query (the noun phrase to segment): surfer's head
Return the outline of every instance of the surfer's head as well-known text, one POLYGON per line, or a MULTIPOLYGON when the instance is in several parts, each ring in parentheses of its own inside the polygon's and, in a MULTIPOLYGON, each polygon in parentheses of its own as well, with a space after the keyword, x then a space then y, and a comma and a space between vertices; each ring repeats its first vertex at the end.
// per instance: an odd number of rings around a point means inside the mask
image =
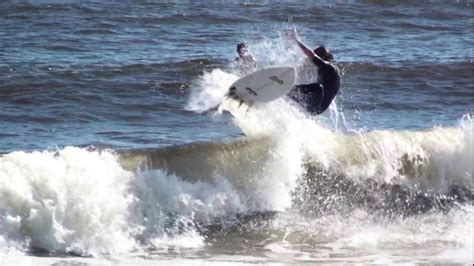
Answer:
POLYGON ((324 60, 327 61, 331 62, 333 60, 333 56, 330 52, 330 50, 323 46, 319 46, 318 48, 314 49, 314 53, 324 60))
POLYGON ((248 47, 246 43, 244 42, 242 42, 237 45, 237 54, 241 57, 248 53, 248 47))

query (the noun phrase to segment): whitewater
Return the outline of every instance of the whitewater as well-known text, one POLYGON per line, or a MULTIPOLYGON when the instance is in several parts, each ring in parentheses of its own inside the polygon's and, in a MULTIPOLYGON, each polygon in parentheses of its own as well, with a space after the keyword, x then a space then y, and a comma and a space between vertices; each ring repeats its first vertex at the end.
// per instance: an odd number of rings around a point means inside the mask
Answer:
MULTIPOLYGON (((426 130, 355 128, 347 122, 341 106, 335 103, 324 116, 312 117, 285 96, 270 103, 246 107, 230 100, 224 100, 227 87, 240 77, 236 65, 202 71, 194 80, 184 111, 212 117, 217 123, 227 116, 242 133, 239 137, 187 143, 163 147, 117 149, 96 147, 92 145, 40 150, 17 150, 0 155, 0 264, 27 263, 53 263, 60 260, 89 263, 132 263, 151 264, 157 260, 190 264, 231 262, 240 263, 340 263, 345 262, 387 264, 394 263, 471 263, 473 259, 473 118, 468 112, 452 126, 437 125, 426 130), (211 109, 222 103, 217 110, 211 109)), ((280 35, 277 39, 265 39, 250 44, 261 68, 278 65, 293 65, 299 68, 299 83, 314 79, 314 75, 300 56, 280 35)))

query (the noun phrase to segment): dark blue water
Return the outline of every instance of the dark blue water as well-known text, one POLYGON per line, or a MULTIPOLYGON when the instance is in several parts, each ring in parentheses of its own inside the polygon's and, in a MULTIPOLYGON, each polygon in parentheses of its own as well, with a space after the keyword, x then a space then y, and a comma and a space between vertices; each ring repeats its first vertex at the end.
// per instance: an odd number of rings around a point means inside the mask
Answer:
POLYGON ((226 117, 217 120, 184 110, 192 84, 205 70, 228 67, 234 56, 235 44, 244 40, 254 45, 264 42, 276 42, 280 31, 288 26, 287 17, 291 15, 304 40, 310 45, 324 44, 332 50, 343 69, 342 92, 336 102, 353 128, 367 128, 423 129, 438 125, 451 125, 463 115, 473 111, 473 52, 474 42, 472 6, 471 2, 402 4, 370 2, 339 4, 321 2, 299 3, 290 1, 254 4, 189 3, 184 5, 177 2, 155 3, 151 2, 103 3, 93 1, 80 3, 65 1, 2 1, 1 6, 0 82, 1 150, 5 152, 14 150, 51 148, 69 145, 93 145, 120 148, 157 146, 239 136, 239 130, 231 125, 226 117))
POLYGON ((260 1, 255 3, 219 1, 21 1, 5 0, 0 2, 0 193, 0 265, 3 256, 17 258, 10 250, 19 250, 25 255, 121 257, 123 253, 149 261, 175 259, 182 263, 189 259, 238 262, 281 262, 432 263, 472 262, 472 145, 472 116, 474 109, 474 1, 349 1, 342 3, 323 1, 260 1), (303 54, 285 42, 282 31, 296 27, 302 40, 311 47, 323 44, 331 50, 342 73, 341 88, 331 111, 314 118, 292 108, 287 99, 259 110, 260 117, 241 120, 192 107, 199 92, 225 91, 230 79, 236 79, 235 44, 245 41, 261 67, 288 62, 303 54), (275 139, 254 137, 262 131, 275 139))

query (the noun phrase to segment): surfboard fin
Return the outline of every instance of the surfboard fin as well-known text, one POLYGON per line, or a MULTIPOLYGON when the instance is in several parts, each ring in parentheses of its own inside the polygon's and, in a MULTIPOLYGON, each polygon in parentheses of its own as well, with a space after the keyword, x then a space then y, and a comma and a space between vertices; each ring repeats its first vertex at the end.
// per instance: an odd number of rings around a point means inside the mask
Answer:
POLYGON ((243 101, 236 93, 235 95, 235 87, 233 91, 232 87, 229 92, 224 96, 225 98, 225 100, 231 99, 239 102, 239 107, 244 103, 244 99, 243 101))
POLYGON ((225 96, 226 97, 230 97, 234 95, 235 95, 236 87, 232 87, 228 90, 230 91, 226 93, 225 96))

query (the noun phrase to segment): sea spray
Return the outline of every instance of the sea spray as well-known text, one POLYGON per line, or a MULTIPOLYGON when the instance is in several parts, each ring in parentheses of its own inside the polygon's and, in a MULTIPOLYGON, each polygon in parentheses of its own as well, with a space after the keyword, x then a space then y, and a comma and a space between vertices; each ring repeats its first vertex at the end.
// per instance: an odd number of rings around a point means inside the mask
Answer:
MULTIPOLYGON (((230 172, 214 171, 214 177, 203 181, 190 180, 170 173, 163 169, 137 169, 130 171, 123 169, 116 154, 108 151, 70 147, 54 152, 14 152, 0 157, 0 177, 2 202, 0 210, 2 247, 20 245, 26 250, 96 256, 113 256, 144 248, 161 248, 164 242, 185 247, 199 247, 205 244, 201 231, 221 221, 232 221, 239 214, 273 211, 283 211, 291 206, 291 192, 296 183, 287 177, 298 176, 300 163, 295 163, 293 168, 285 166, 291 149, 283 141, 279 146, 271 149, 259 164, 264 166, 258 171, 252 171, 253 175, 235 176, 243 172, 230 172)), ((301 154, 297 148, 290 152, 295 155, 301 154)), ((297 156, 292 156, 296 161, 301 159, 297 156)))
POLYGON ((34 248, 50 252, 70 252, 80 255, 114 254, 132 250, 136 244, 132 236, 138 228, 128 225, 128 214, 127 210, 134 199, 133 195, 128 194, 128 185, 133 176, 118 165, 115 155, 106 151, 101 152, 71 147, 55 152, 14 152, 0 157, 0 230, 2 237, 10 243, 17 243, 25 248, 34 248))
POLYGON ((472 149, 472 141, 469 140, 473 129, 469 128, 435 128, 431 130, 418 132, 406 131, 400 131, 396 132, 385 130, 369 132, 350 138, 345 136, 344 145, 338 146, 344 150, 339 150, 336 159, 339 163, 337 167, 345 175, 363 180, 371 178, 390 183, 417 184, 426 189, 433 189, 444 194, 451 185, 456 184, 472 188, 472 149))
MULTIPOLYGON (((257 66, 256 70, 268 67, 283 66, 291 66, 298 67, 298 83, 303 83, 317 80, 317 72, 315 67, 308 62, 294 47, 294 46, 284 35, 280 34, 279 38, 273 40, 265 38, 259 42, 249 42, 249 50, 255 57, 257 61, 257 66)), ((229 65, 222 69, 218 68, 211 71, 204 71, 202 75, 192 83, 190 96, 187 104, 186 109, 198 112, 202 112, 217 106, 225 99, 225 95, 228 91, 231 84, 238 79, 241 75, 238 70, 238 63, 232 61, 229 65)))
MULTIPOLYGON (((315 251, 311 248, 317 247, 318 257, 326 259, 333 254, 343 254, 346 249, 356 250, 361 253, 357 259, 345 258, 343 260, 360 263, 369 263, 374 260, 374 250, 382 250, 394 256, 380 256, 381 263, 394 263, 404 260, 406 257, 423 259, 430 258, 436 254, 437 261, 454 260, 460 263, 471 263, 473 258, 472 249, 472 238, 473 228, 470 222, 473 212, 472 205, 462 205, 458 208, 452 209, 446 212, 432 212, 415 216, 406 217, 400 216, 388 217, 380 216, 364 209, 356 209, 345 214, 339 213, 310 218, 293 212, 277 215, 272 223, 273 229, 281 234, 272 234, 272 240, 265 246, 265 250, 271 250, 278 254, 296 254, 300 257, 305 257, 315 251)), ((315 263, 321 261, 315 259, 315 263)))
POLYGON ((134 192, 138 199, 137 204, 133 207, 134 219, 137 223, 144 225, 145 231, 138 237, 145 243, 151 244, 156 248, 164 241, 170 244, 171 239, 176 238, 173 242, 177 244, 182 242, 186 246, 198 247, 203 245, 204 239, 197 232, 198 224, 204 225, 211 224, 217 218, 234 215, 246 209, 242 201, 241 195, 233 188, 225 178, 218 179, 214 182, 188 182, 174 175, 161 170, 137 171, 136 187, 134 192))
MULTIPOLYGON (((27 249, 40 249, 50 252, 71 252, 82 255, 104 255, 121 253, 143 248, 163 248, 167 244, 185 247, 203 247, 207 244, 206 236, 215 225, 225 224, 242 214, 261 213, 277 211, 285 215, 300 207, 291 198, 300 184, 298 180, 313 176, 307 169, 308 164, 325 173, 326 183, 314 182, 318 189, 313 191, 302 212, 309 217, 323 217, 309 214, 323 213, 329 219, 331 214, 343 224, 347 222, 342 218, 362 212, 375 212, 369 219, 375 219, 386 210, 393 214, 384 219, 421 215, 441 202, 437 196, 427 196, 423 190, 444 193, 455 185, 467 187, 472 191, 472 167, 468 161, 472 151, 472 121, 464 120, 457 128, 438 128, 419 132, 375 131, 362 134, 343 135, 324 128, 317 121, 298 112, 284 112, 263 128, 258 128, 259 114, 283 107, 277 103, 269 109, 260 109, 251 115, 256 135, 243 142, 224 144, 198 145, 194 148, 184 148, 190 157, 180 157, 180 167, 188 168, 188 176, 174 175, 172 164, 151 168, 139 168, 124 170, 118 157, 113 152, 69 147, 55 152, 14 152, 0 157, 1 231, 2 245, 11 247, 19 244, 27 249), (191 178, 194 167, 210 169, 196 173, 213 175, 209 179, 191 178), (422 190, 413 194, 408 193, 399 185, 422 190), (252 172, 236 171, 232 167, 237 163, 239 169, 252 168, 252 172), (409 199, 407 207, 400 205, 399 199, 409 199), (422 201, 419 210, 413 209, 420 196, 422 201), (338 178, 346 178, 353 183, 339 182, 338 178), (208 160, 193 160, 194 153, 200 157, 208 160), (270 133, 264 138, 257 138, 266 132, 270 133), (372 190, 359 184, 367 183, 372 190), (318 194, 314 191, 332 193, 318 194), (418 162, 415 155, 422 157, 418 162), (316 205, 318 199, 323 205, 316 205)), ((173 149, 156 150, 156 158, 170 156, 175 159, 173 149)), ((378 222, 366 224, 367 228, 385 225, 378 222)), ((341 238, 358 239, 349 232, 341 238)), ((342 246, 349 245, 347 240, 341 240, 342 246)), ((455 197, 450 202, 464 202, 455 197)), ((310 227, 305 233, 313 234, 310 227)))
MULTIPOLYGON (((305 159, 298 163, 309 162, 335 174, 343 175, 361 181, 369 179, 374 179, 384 183, 397 183, 407 185, 417 185, 424 189, 445 193, 454 185, 465 186, 472 190, 472 154, 473 150, 472 141, 473 128, 471 119, 463 119, 459 126, 451 128, 435 127, 429 130, 421 131, 407 131, 376 130, 364 132, 349 132, 329 129, 328 120, 309 116, 303 112, 295 105, 283 98, 270 103, 253 106, 249 109, 232 103, 225 103, 225 108, 234 115, 234 122, 248 137, 267 136, 279 141, 291 142, 291 147, 299 147, 300 154, 286 157, 290 161, 294 156, 305 159)), ((292 163, 287 163, 286 167, 291 167, 292 163)))
POLYGON ((189 110, 199 112, 203 112, 209 109, 217 106, 221 103, 224 98, 227 91, 231 84, 238 79, 238 76, 224 71, 220 69, 215 69, 210 72, 205 72, 199 79, 195 81, 196 85, 191 92, 190 98, 187 104, 186 108, 189 110))
MULTIPOLYGON (((278 195, 289 195, 295 187, 295 182, 305 174, 306 164, 326 173, 323 175, 330 179, 335 176, 342 176, 354 182, 362 183, 372 181, 382 184, 397 184, 418 190, 444 194, 449 193, 453 187, 458 185, 472 191, 472 166, 470 160, 472 156, 472 122, 466 122, 455 128, 443 128, 439 127, 423 131, 398 131, 384 130, 362 131, 349 128, 342 112, 338 111, 337 103, 333 103, 327 115, 312 117, 297 104, 286 98, 286 96, 269 103, 256 103, 250 107, 230 99, 223 101, 218 111, 227 111, 231 113, 235 124, 249 139, 265 136, 275 141, 270 152, 285 154, 275 161, 269 160, 268 165, 279 165, 279 171, 268 171, 275 184, 267 186, 274 187, 280 182, 291 184, 282 189, 276 190, 278 195)), ((298 64, 303 63, 294 52, 284 53, 288 47, 282 38, 274 42, 267 40, 251 44, 252 50, 261 61, 260 67, 277 64, 298 64), (280 56, 270 53, 265 55, 264 51, 280 52, 280 56)), ((216 70, 204 74, 193 90, 203 92, 219 88, 221 96, 227 91, 229 84, 224 81, 225 72, 216 70)), ((314 79, 315 68, 310 74, 304 66, 299 72, 303 73, 300 79, 305 80, 314 79)), ((191 93, 190 103, 194 101, 194 97, 191 93)), ((263 183, 267 177, 261 176, 263 183)), ((286 203, 279 206, 291 206, 286 203)))

